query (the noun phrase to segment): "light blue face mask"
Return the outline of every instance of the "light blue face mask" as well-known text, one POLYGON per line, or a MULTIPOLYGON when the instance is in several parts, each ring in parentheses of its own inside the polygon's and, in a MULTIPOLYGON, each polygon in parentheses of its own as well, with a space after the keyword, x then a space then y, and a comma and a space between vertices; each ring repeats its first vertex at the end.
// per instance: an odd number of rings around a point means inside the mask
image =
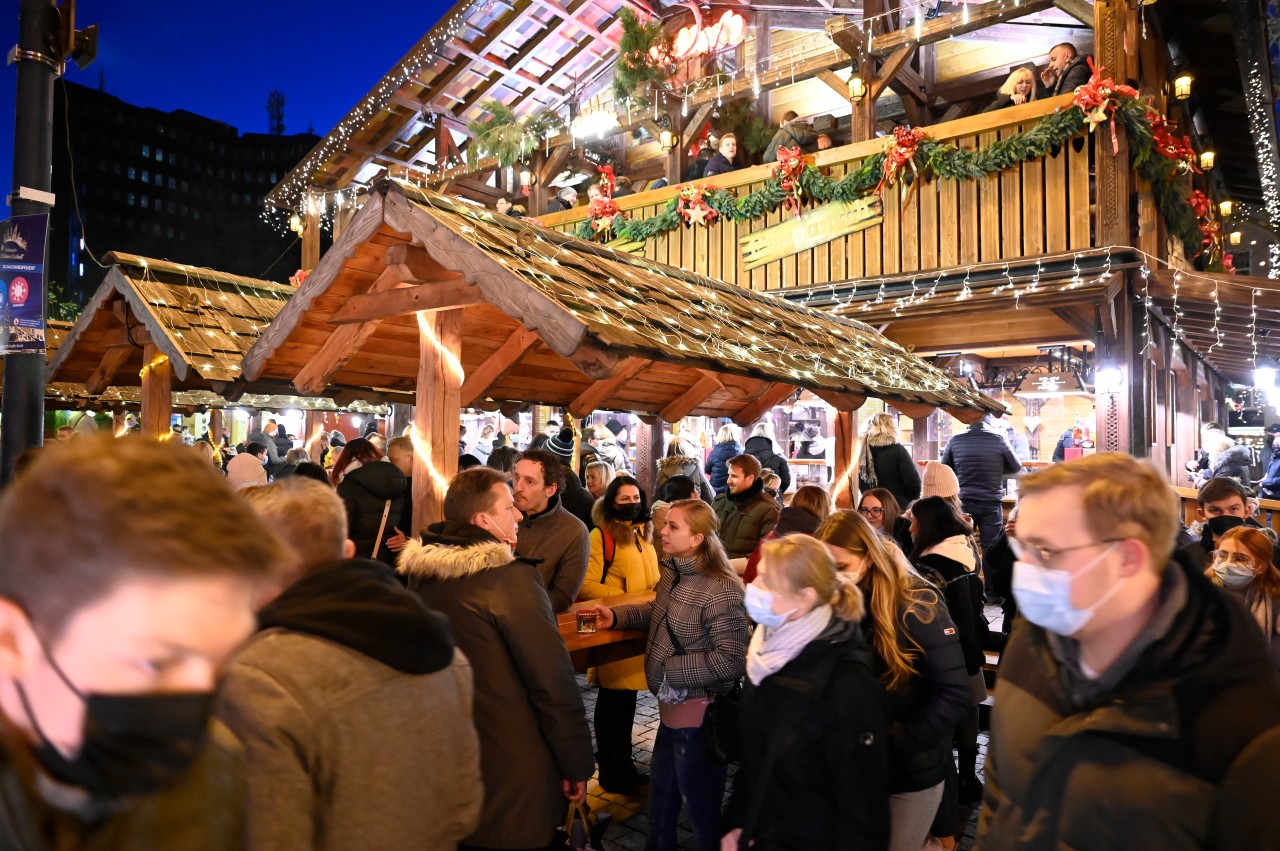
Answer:
POLYGON ((1015 561, 1012 588, 1020 613, 1033 623, 1051 632, 1064 636, 1072 636, 1085 626, 1093 616, 1119 589, 1125 580, 1118 581, 1097 601, 1085 609, 1077 609, 1071 603, 1072 581, 1091 570, 1115 547, 1113 543, 1081 569, 1074 573, 1045 567, 1024 561, 1015 561))
POLYGON ((770 629, 775 629, 785 623, 790 616, 798 609, 779 614, 772 612, 773 594, 753 584, 748 584, 745 591, 745 606, 748 614, 754 622, 770 629))
POLYGON ((1226 588, 1237 590, 1245 588, 1255 579, 1256 575, 1251 567, 1232 563, 1225 561, 1217 561, 1212 566, 1212 570, 1226 588))

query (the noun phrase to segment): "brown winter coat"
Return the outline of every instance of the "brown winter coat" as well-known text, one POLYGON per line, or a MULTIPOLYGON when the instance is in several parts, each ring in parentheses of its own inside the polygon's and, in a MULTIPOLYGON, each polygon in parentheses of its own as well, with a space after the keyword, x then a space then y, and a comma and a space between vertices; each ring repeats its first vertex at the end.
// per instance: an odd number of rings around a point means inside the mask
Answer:
POLYGON ((476 687, 474 717, 481 744, 481 770, 485 793, 479 828, 463 843, 490 848, 541 848, 551 843, 556 825, 563 823, 567 807, 562 780, 585 781, 594 773, 591 738, 575 674, 540 575, 531 564, 515 559, 511 549, 470 523, 446 522, 432 525, 422 534, 422 543, 411 540, 400 556, 398 568, 429 608, 448 616, 456 642, 472 665, 476 687))

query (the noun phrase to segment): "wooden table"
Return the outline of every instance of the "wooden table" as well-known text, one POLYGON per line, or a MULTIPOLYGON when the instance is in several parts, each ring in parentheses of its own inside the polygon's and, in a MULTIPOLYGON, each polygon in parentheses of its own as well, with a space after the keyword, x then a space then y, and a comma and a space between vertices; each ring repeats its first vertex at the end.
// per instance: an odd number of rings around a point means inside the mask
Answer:
POLYGON ((609 608, 625 605, 649 602, 655 598, 655 591, 619 595, 601 600, 591 600, 578 603, 556 617, 560 632, 570 653, 575 669, 581 672, 598 665, 644 655, 647 638, 647 630, 600 630, 595 633, 578 633, 577 628, 577 610, 603 605, 609 608))

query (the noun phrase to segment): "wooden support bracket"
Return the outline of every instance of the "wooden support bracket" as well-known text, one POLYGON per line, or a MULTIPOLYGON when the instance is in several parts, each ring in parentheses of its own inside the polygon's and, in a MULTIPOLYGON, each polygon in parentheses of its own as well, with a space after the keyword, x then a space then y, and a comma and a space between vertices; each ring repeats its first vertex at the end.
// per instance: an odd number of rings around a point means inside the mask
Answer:
POLYGON ((634 378, 641 372, 653 364, 652 360, 632 357, 622 362, 612 376, 595 382, 567 406, 571 415, 581 417, 590 414, 604 401, 614 394, 624 383, 634 378))
POLYGON ((813 393, 840 411, 854 411, 860 408, 867 400, 866 395, 823 389, 813 389, 813 393))
POLYGON ((733 421, 740 426, 747 426, 753 423, 770 410, 795 392, 795 386, 779 383, 770 385, 754 400, 748 403, 733 416, 733 421))
POLYGON ((468 407, 484 395, 490 386, 507 370, 516 364, 522 356, 539 342, 539 336, 522 326, 517 328, 499 348, 467 376, 461 388, 460 398, 463 407, 468 407))
POLYGON ((478 286, 455 275, 454 280, 400 287, 383 292, 358 295, 352 297, 328 319, 330 324, 338 325, 382 319, 424 311, 434 311, 467 307, 484 303, 484 299, 478 286))
POLYGON ((91 395, 97 395, 103 392, 111 383, 115 375, 136 350, 133 346, 121 345, 107 349, 101 361, 84 385, 86 392, 91 395))
POLYGON ((706 401, 707 397, 724 388, 719 379, 715 374, 703 374, 699 379, 669 403, 660 411, 659 415, 662 420, 668 422, 676 422, 682 419, 706 401))
POLYGON ((937 409, 935 406, 921 403, 915 403, 902 401, 886 400, 887 404, 897 410, 904 415, 914 420, 920 420, 925 419, 933 413, 937 409))

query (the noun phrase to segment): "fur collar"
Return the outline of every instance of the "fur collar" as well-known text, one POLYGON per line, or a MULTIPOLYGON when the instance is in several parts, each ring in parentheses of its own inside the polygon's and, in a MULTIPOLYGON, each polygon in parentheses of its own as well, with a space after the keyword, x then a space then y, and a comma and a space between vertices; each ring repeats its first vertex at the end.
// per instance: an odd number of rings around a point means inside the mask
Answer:
POLYGON ((878 434, 876 435, 868 435, 865 439, 865 443, 874 447, 890 446, 898 442, 894 436, 890 434, 878 434))
POLYGON ((607 519, 604 512, 604 503, 601 499, 596 501, 592 511, 592 519, 595 526, 609 533, 617 545, 630 545, 634 543, 636 531, 640 531, 642 540, 648 543, 652 542, 653 523, 649 520, 642 524, 631 524, 624 521, 607 519))
POLYGON ((658 460, 658 469, 671 475, 678 473, 692 476, 691 471, 696 471, 699 466, 698 460, 694 458, 679 456, 666 456, 658 460))
POLYGON ((461 579, 510 563, 517 558, 510 548, 472 525, 445 522, 431 525, 423 534, 421 542, 410 538, 398 559, 397 570, 402 575, 424 579, 461 579))

